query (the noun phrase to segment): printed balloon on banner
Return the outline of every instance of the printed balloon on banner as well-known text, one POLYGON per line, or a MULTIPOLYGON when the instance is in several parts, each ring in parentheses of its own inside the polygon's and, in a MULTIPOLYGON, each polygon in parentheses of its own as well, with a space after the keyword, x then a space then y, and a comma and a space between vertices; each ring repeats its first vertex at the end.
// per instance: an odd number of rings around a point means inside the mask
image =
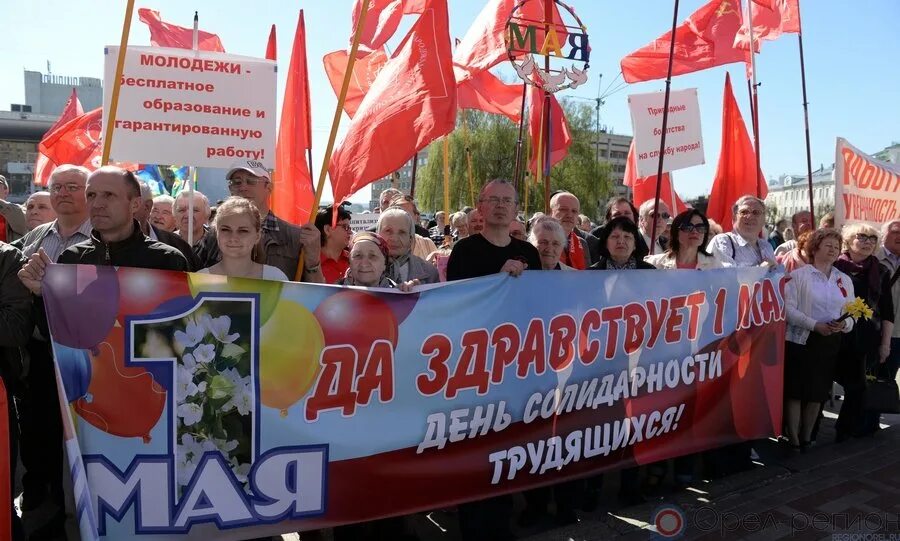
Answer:
POLYGON ((160 312, 159 308, 174 298, 188 296, 191 292, 188 286, 186 275, 182 273, 170 273, 164 282, 160 282, 161 275, 159 271, 147 269, 124 267, 119 267, 117 272, 120 292, 119 301, 119 311, 123 325, 125 316, 150 314, 160 312))
POLYGON ((54 349, 54 356, 63 385, 67 402, 71 403, 86 395, 91 381, 91 362, 87 350, 70 348, 58 344, 54 349))
POLYGON ((83 419, 100 430, 116 436, 128 438, 139 437, 146 443, 150 443, 150 432, 159 420, 165 406, 167 393, 145 369, 126 365, 124 353, 124 329, 116 324, 103 342, 97 345, 96 353, 90 353, 92 376, 88 390, 88 395, 75 401, 74 408, 83 419))
POLYGON ((119 286, 115 268, 107 266, 59 265, 54 272, 48 274, 44 298, 47 313, 56 315, 53 330, 53 338, 56 343, 77 349, 91 349, 105 338, 115 323, 118 310, 119 286))
POLYGON ((281 417, 285 417, 289 408, 306 394, 318 374, 319 358, 324 346, 323 332, 317 320, 309 310, 294 302, 284 300, 278 303, 269 322, 262 326, 260 333, 261 339, 259 364, 260 400, 263 405, 280 410, 281 417))
POLYGON ((245 293, 259 294, 259 305, 260 325, 265 325, 272 316, 280 300, 283 282, 274 280, 261 280, 234 278, 221 275, 209 274, 189 274, 188 279, 190 292, 194 297, 204 292, 221 293, 245 293))
POLYGON ((377 294, 356 290, 344 290, 327 298, 315 309, 314 313, 323 330, 326 346, 345 345, 353 346, 358 353, 357 373, 360 372, 366 358, 376 340, 387 340, 396 349, 398 338, 398 327, 397 318, 389 305, 377 294))

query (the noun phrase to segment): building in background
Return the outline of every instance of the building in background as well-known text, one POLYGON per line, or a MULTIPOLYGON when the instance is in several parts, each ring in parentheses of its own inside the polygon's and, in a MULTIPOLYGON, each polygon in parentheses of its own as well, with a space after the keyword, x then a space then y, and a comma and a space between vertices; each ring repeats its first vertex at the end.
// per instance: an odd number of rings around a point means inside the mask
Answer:
MULTIPOLYGON (((806 174, 800 175, 783 175, 769 181, 769 190, 765 202, 776 219, 788 219, 796 212, 809 209, 809 199, 808 178, 806 174)), ((827 212, 833 211, 835 202, 834 195, 834 164, 827 168, 822 164, 819 169, 813 172, 813 201, 815 213, 818 217, 827 212)))
POLYGON ((102 102, 102 85, 100 79, 85 77, 67 77, 24 70, 25 104, 10 104, 10 111, 0 110, 0 173, 7 178, 10 185, 9 201, 22 203, 31 191, 35 163, 37 158, 37 145, 59 117, 74 87, 85 111, 100 107, 102 102))
POLYGON ((879 160, 889 162, 895 164, 900 165, 900 142, 892 142, 892 144, 884 149, 874 154, 873 157, 879 160))
POLYGON ((627 162, 628 153, 632 140, 632 136, 616 134, 605 127, 601 129, 597 142, 599 155, 599 161, 604 161, 610 164, 611 172, 611 187, 613 195, 627 195, 627 189, 623 184, 625 170, 627 162))
MULTIPOLYGON (((379 197, 381 192, 387 188, 394 187, 400 190, 405 194, 410 194, 412 187, 412 159, 399 170, 392 174, 375 181, 371 185, 370 209, 374 211, 379 210, 379 197)), ((427 162, 427 152, 419 152, 417 168, 420 172, 427 162)))

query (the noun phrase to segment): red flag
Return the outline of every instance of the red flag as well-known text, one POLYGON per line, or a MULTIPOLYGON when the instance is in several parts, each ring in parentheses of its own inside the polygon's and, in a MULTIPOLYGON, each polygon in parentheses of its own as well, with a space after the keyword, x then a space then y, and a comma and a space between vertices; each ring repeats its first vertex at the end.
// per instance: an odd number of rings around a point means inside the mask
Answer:
MULTIPOLYGON (((457 80, 461 81, 489 69, 508 58, 506 39, 507 31, 507 23, 516 5, 522 5, 515 13, 515 20, 544 21, 544 0, 530 0, 524 3, 519 0, 489 0, 456 48, 453 58, 457 80)), ((564 43, 568 35, 555 3, 552 5, 554 26, 560 44, 564 43)), ((539 28, 535 34, 536 46, 541 49, 546 37, 544 30, 539 28)))
POLYGON ((514 123, 518 124, 521 113, 521 105, 523 84, 506 84, 490 72, 486 70, 471 78, 464 80, 458 84, 458 108, 463 109, 475 109, 494 114, 500 114, 506 116, 514 123))
MULTIPOLYGON (((545 127, 545 93, 533 86, 529 86, 528 90, 529 110, 528 117, 529 131, 533 147, 530 168, 533 172, 537 172, 538 143, 540 140, 540 148, 546 148, 548 137, 545 127)), ((555 96, 551 94, 550 98, 551 124, 549 136, 550 146, 550 163, 551 167, 565 158, 572 140, 568 125, 565 117, 565 113, 555 96)), ((547 167, 544 153, 541 157, 542 169, 547 167)))
MULTIPOLYGON (((759 40, 775 40, 784 33, 800 33, 801 29, 799 6, 799 0, 750 0, 750 4, 753 29, 753 35, 757 52, 759 48, 759 40)), ((746 19, 735 37, 734 48, 749 50, 749 26, 746 19)))
POLYGON ((413 26, 366 95, 349 126, 346 136, 332 157, 329 167, 335 205, 339 204, 350 195, 373 181, 398 169, 416 153, 434 140, 451 132, 455 126, 457 107, 456 85, 453 78, 447 0, 433 0, 413 26))
MULTIPOLYGON (((624 175, 623 184, 632 188, 634 206, 639 208, 645 201, 655 199, 656 195, 657 179, 656 175, 641 178, 637 178, 637 164, 634 141, 632 141, 629 151, 624 175)), ((673 187, 670 174, 664 172, 662 184, 660 188, 660 200, 666 204, 675 215, 688 209, 673 187)))
POLYGON ((277 60, 277 47, 276 32, 276 28, 275 24, 272 24, 267 44, 265 58, 273 61, 277 60))
MULTIPOLYGON (((153 46, 189 49, 193 49, 193 29, 167 23, 161 20, 159 12, 145 8, 138 9, 139 19, 149 27, 151 37, 150 41, 153 46)), ((198 49, 206 51, 225 52, 224 48, 219 37, 215 34, 198 30, 198 49)))
MULTIPOLYGON (((98 108, 89 112, 76 117, 45 136, 38 146, 39 152, 45 156, 50 165, 51 169, 63 164, 71 164, 84 166, 91 170, 99 168, 101 164, 102 142, 102 108, 98 108)), ((121 167, 132 170, 137 169, 137 164, 129 163, 116 163, 121 167)))
MULTIPOLYGON (((734 62, 750 62, 749 52, 733 48, 736 34, 742 23, 741 9, 739 0, 712 0, 692 14, 686 21, 676 28, 675 37, 675 51, 673 61, 673 75, 679 75, 734 62)), ((651 43, 624 57, 621 61, 621 68, 625 82, 632 83, 664 78, 667 74, 671 36, 671 30, 651 43)))
POLYGON ((291 59, 286 84, 280 124, 276 146, 276 161, 274 175, 273 213, 292 223, 306 223, 311 213, 315 195, 306 152, 311 146, 311 112, 309 104, 309 84, 307 67, 304 17, 301 9, 295 35, 291 59))
MULTIPOLYGON (((41 144, 58 129, 73 119, 84 114, 82 106, 77 96, 76 90, 73 88, 72 93, 66 103, 62 113, 56 123, 47 131, 42 139, 41 144)), ((34 180, 34 184, 44 187, 48 186, 49 178, 56 166, 43 153, 39 152, 35 165, 34 180)))
POLYGON ((743 119, 732 91, 730 77, 726 72, 723 107, 722 142, 717 170, 710 195, 707 215, 721 224, 726 232, 732 230, 732 206, 742 195, 753 195, 765 199, 767 192, 767 186, 762 171, 757 169, 755 153, 743 119))
MULTIPOLYGON (((427 0, 369 0, 369 7, 360 40, 361 45, 372 50, 382 48, 387 41, 394 35, 404 14, 421 14, 427 6, 427 0)), ((363 0, 355 0, 352 12, 352 33, 356 29, 363 0)), ((350 42, 352 43, 353 37, 351 33, 350 42)))
MULTIPOLYGON (((356 60, 354 63, 353 72, 344 105, 344 110, 350 118, 354 117, 362 101, 388 60, 387 56, 382 49, 372 51, 358 51, 356 60)), ((327 76, 336 96, 339 96, 344 75, 348 63, 349 55, 345 50, 338 50, 324 56, 323 61, 327 76)))

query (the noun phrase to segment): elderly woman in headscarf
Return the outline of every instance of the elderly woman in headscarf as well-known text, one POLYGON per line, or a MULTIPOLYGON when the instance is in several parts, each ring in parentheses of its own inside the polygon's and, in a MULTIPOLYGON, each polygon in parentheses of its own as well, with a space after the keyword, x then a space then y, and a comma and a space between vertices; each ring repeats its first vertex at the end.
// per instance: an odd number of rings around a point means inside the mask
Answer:
POLYGON ((397 283, 416 280, 420 283, 429 284, 440 282, 437 268, 411 253, 415 236, 415 229, 413 221, 409 213, 399 208, 389 208, 380 215, 376 227, 376 231, 387 244, 389 260, 387 270, 387 276, 397 283))
POLYGON ((338 285, 387 288, 396 288, 406 292, 419 283, 415 280, 397 282, 391 279, 387 273, 389 258, 389 250, 387 242, 377 234, 365 231, 357 233, 350 242, 350 265, 344 277, 337 281, 338 285))

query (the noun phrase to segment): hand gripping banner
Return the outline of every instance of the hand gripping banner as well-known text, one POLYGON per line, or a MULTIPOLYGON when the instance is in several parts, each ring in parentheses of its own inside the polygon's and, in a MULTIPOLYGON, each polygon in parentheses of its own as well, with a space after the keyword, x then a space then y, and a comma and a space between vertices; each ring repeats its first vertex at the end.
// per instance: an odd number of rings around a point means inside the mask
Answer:
POLYGON ((79 522, 83 538, 235 539, 324 527, 434 509, 781 433, 785 309, 782 273, 760 269, 729 269, 712 271, 528 272, 518 278, 501 275, 447 284, 413 293, 243 279, 124 268, 52 265, 44 282, 44 299, 55 352, 79 522))

